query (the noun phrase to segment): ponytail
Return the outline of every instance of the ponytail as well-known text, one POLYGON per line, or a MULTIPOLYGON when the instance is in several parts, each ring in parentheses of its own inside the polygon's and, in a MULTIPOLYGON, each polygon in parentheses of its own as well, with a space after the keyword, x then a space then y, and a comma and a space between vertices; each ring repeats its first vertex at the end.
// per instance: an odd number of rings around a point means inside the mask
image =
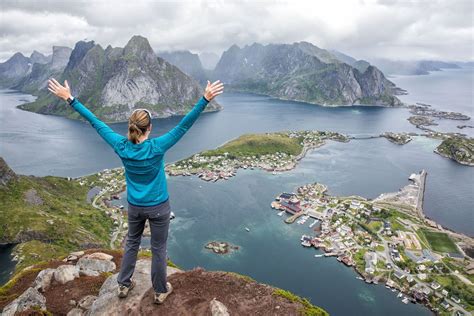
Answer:
POLYGON ((142 130, 134 123, 129 123, 128 137, 131 142, 135 144, 139 143, 139 139, 143 134, 142 130))
POLYGON ((147 111, 143 110, 135 110, 131 115, 129 119, 128 134, 128 138, 132 143, 137 144, 139 143, 139 138, 146 133, 147 130, 151 123, 151 118, 147 111))

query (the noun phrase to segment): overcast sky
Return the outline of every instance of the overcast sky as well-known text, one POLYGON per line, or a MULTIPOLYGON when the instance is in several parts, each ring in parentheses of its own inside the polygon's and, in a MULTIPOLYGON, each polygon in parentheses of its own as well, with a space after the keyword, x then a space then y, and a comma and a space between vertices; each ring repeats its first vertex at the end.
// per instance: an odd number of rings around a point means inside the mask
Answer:
POLYGON ((415 1, 377 0, 355 0, 337 1, 333 0, 243 1, 164 1, 130 0, 126 1, 74 0, 40 0, 36 1, 0 0, 1 11, 0 26, 0 61, 4 61, 17 51, 29 56, 34 49, 49 54, 53 45, 73 47, 76 42, 83 39, 94 40, 105 48, 108 44, 123 47, 131 36, 137 34, 147 37, 155 51, 186 49, 196 53, 211 51, 219 54, 234 43, 241 46, 255 42, 265 43, 292 43, 296 41, 308 41, 320 47, 337 49, 359 59, 369 59, 375 57, 406 60, 423 59, 458 60, 473 60, 473 37, 474 31, 473 0, 421 0, 415 1))

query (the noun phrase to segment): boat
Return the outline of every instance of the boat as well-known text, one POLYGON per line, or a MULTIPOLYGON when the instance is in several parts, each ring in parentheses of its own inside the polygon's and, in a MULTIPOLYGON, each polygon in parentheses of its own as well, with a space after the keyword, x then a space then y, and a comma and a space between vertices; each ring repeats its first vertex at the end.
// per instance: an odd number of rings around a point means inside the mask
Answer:
POLYGON ((280 211, 278 214, 278 216, 284 216, 282 215, 286 212, 284 211, 280 211))
POLYGON ((392 290, 392 292, 396 292, 397 291, 394 287, 392 290))
POLYGON ((318 254, 314 255, 315 258, 319 258, 325 256, 322 254, 318 254))
POLYGON ((316 220, 318 219, 314 220, 314 222, 309 225, 309 228, 312 228, 316 223, 317 225, 318 220, 316 220))
POLYGON ((250 232, 250 229, 247 227, 245 227, 245 230, 248 232, 250 232))
POLYGON ((311 247, 311 242, 307 240, 304 240, 301 244, 303 245, 301 246, 307 247, 311 247))
POLYGON ((404 297, 402 300, 402 301, 404 304, 408 304, 409 301, 407 297, 404 297))
POLYGON ((359 280, 364 280, 362 277, 358 276, 355 278, 359 280))
POLYGON ((403 295, 401 291, 397 296, 399 298, 401 298, 403 295))

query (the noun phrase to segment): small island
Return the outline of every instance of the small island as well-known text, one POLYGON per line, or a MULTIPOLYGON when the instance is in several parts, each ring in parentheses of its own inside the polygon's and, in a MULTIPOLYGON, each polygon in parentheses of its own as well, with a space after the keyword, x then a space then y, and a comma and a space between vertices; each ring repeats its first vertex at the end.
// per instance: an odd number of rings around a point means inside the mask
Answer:
POLYGON ((233 245, 229 243, 220 241, 214 241, 207 243, 204 248, 211 250, 213 253, 218 254, 227 254, 231 252, 235 251, 239 249, 239 246, 233 245))
POLYGON ((412 116, 407 119, 409 122, 419 128, 426 126, 436 126, 438 125, 433 118, 425 116, 421 116, 415 115, 417 116, 412 116))
POLYGON ((381 135, 381 136, 386 138, 387 139, 391 142, 399 145, 403 145, 406 144, 412 140, 412 138, 410 134, 406 133, 398 133, 386 132, 382 134, 381 135))
POLYGON ((474 166, 474 138, 470 138, 457 136, 453 136, 444 139, 440 145, 434 150, 434 152, 444 157, 452 159, 461 164, 469 166, 474 166))
POLYGON ((196 154, 188 158, 166 166, 166 170, 170 176, 176 176, 180 175, 185 176, 196 175, 203 180, 208 181, 217 181, 221 179, 227 180, 231 177, 235 176, 238 169, 254 169, 256 168, 272 172, 279 172, 293 170, 296 166, 298 161, 304 157, 308 151, 319 147, 325 144, 326 140, 330 140, 342 142, 348 142, 349 138, 342 134, 334 132, 322 131, 290 131, 285 132, 258 134, 249 134, 243 135, 215 149, 196 154))

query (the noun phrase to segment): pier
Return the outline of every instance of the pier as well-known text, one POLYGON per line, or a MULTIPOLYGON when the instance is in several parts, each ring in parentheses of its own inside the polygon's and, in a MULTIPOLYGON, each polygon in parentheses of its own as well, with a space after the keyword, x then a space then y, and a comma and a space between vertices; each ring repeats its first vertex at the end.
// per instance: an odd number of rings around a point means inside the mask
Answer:
POLYGON ((291 224, 298 218, 303 215, 305 215, 305 211, 302 211, 298 212, 291 216, 286 219, 285 218, 285 223, 290 224, 291 224))

